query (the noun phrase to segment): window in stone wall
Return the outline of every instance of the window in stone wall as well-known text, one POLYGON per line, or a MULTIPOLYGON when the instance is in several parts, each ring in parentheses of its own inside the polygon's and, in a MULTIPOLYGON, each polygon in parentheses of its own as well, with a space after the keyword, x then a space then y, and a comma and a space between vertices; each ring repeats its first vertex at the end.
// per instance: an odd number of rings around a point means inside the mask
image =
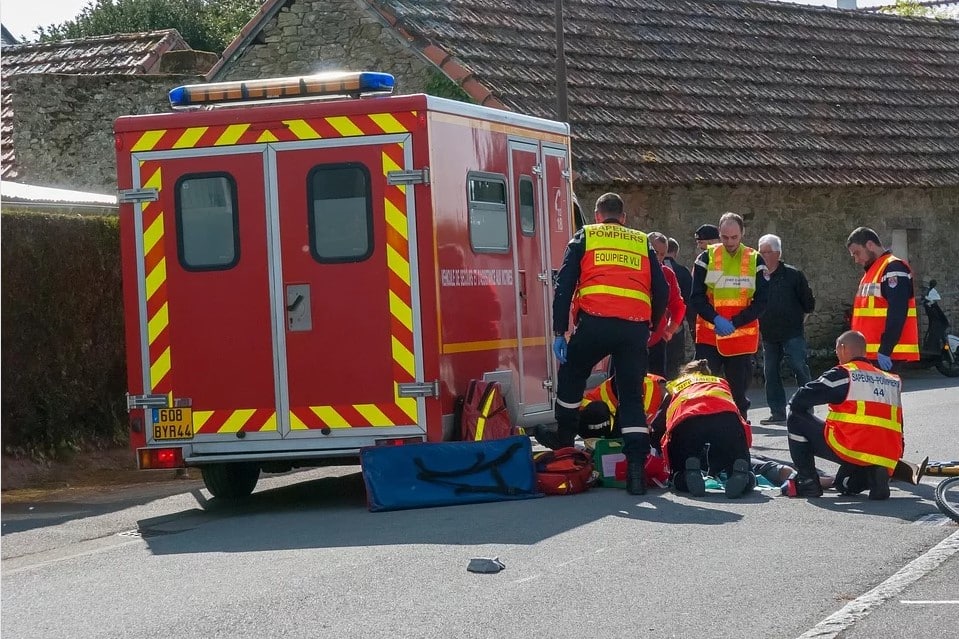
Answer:
POLYGON ((239 242, 237 194, 236 183, 233 177, 225 173, 186 174, 178 180, 175 187, 175 207, 177 234, 178 258, 184 269, 194 271, 224 270, 234 267, 239 261, 239 242))

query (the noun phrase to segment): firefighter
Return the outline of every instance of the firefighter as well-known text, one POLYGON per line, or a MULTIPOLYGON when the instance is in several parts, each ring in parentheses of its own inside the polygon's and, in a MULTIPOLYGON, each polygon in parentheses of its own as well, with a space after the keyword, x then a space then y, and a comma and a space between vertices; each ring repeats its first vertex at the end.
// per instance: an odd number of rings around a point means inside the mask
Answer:
POLYGON ((797 473, 788 494, 801 497, 820 497, 822 493, 815 466, 815 456, 840 464, 835 486, 843 494, 855 494, 869 488, 869 499, 880 500, 889 498, 889 480, 903 452, 901 393, 901 382, 898 376, 878 369, 866 359, 867 341, 861 332, 851 330, 843 333, 836 341, 836 353, 840 364, 798 390, 790 400, 787 427, 789 449, 797 473), (814 406, 828 404, 829 412, 824 422, 813 414, 814 406))
POLYGON ((725 493, 728 498, 737 498, 755 488, 755 478, 750 471, 751 429, 742 417, 726 380, 712 375, 707 360, 699 359, 684 365, 679 377, 667 384, 668 395, 655 418, 651 422, 654 442, 658 439, 661 445, 662 454, 673 474, 673 484, 677 491, 688 492, 694 496, 703 496, 706 492, 703 470, 714 477, 726 472, 725 493))
POLYGON ((744 233, 743 219, 735 213, 727 212, 719 220, 720 243, 710 245, 699 256, 694 263, 691 302, 697 313, 695 341, 697 359, 706 359, 712 372, 718 375, 722 369, 743 419, 747 419, 749 401, 746 394, 753 370, 753 358, 758 349, 760 337, 758 319, 766 306, 766 290, 765 265, 758 252, 740 243, 744 233))
POLYGON ((623 200, 615 193, 606 193, 597 199, 594 214, 595 223, 578 230, 568 244, 561 269, 558 274, 553 305, 553 351, 559 364, 555 417, 557 422, 556 447, 573 445, 579 422, 579 410, 587 379, 594 366, 606 356, 611 356, 617 379, 619 398, 618 419, 624 442, 623 451, 627 459, 627 491, 631 494, 645 494, 643 464, 649 451, 649 432, 643 412, 642 383, 647 367, 647 344, 651 326, 657 324, 665 309, 668 290, 659 262, 652 253, 647 237, 643 232, 626 227, 623 200), (571 303, 575 328, 568 342, 565 336, 568 329, 571 303))
MULTIPOLYGON (((619 438, 621 434, 616 418, 618 406, 615 377, 610 377, 601 384, 586 392, 580 405, 579 428, 579 435, 584 439, 596 437, 619 438)), ((647 374, 644 379, 643 392, 643 407, 647 423, 650 423, 658 412, 666 393, 666 379, 656 374, 647 374)))
POLYGON ((884 248, 876 231, 866 227, 857 227, 848 237, 846 244, 850 254, 856 263, 864 267, 865 271, 857 290, 852 311, 851 329, 861 332, 866 337, 866 356, 877 361, 880 368, 885 371, 891 370, 893 360, 910 361, 919 361, 919 346, 918 321, 913 289, 912 272, 908 264, 884 248))

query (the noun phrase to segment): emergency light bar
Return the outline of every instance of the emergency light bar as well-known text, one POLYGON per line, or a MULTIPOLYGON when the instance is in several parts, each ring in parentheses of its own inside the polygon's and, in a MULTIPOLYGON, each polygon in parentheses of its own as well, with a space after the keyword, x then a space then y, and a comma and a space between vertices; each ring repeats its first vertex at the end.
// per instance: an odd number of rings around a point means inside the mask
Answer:
POLYGON ((306 76, 188 85, 175 88, 168 93, 172 108, 182 108, 216 104, 262 100, 275 100, 343 95, 357 96, 366 93, 392 93, 395 82, 392 74, 372 72, 329 72, 306 76))

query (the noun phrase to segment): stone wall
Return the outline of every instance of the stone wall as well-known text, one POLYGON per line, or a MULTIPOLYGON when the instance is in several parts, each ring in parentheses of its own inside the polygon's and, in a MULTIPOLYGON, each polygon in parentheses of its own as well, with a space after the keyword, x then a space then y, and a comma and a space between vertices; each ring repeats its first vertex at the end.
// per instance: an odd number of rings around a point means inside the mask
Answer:
POLYGON ((196 83, 202 79, 193 75, 87 75, 35 74, 8 78, 13 111, 13 141, 20 173, 18 181, 29 184, 109 194, 116 190, 116 176, 113 124, 117 116, 166 112, 170 110, 166 92, 178 85, 196 83))
MULTIPOLYGON (((844 306, 850 304, 862 271, 850 258, 844 243, 850 231, 860 225, 873 227, 888 248, 894 247, 898 255, 901 245, 892 241, 894 236, 904 239, 918 285, 937 278, 943 308, 954 324, 959 324, 959 252, 955 247, 955 224, 959 214, 959 188, 920 189, 763 187, 681 186, 610 188, 624 196, 630 225, 647 231, 658 230, 680 241, 680 263, 690 266, 695 256, 693 232, 701 223, 717 223, 722 212, 733 211, 745 217, 747 244, 755 247, 759 237, 770 232, 783 238, 783 260, 805 271, 817 299, 817 311, 807 320, 807 335, 813 348, 829 349, 842 326, 844 306)), ((576 188, 580 202, 590 221, 595 199, 605 190, 576 188)), ((924 334, 926 318, 920 309, 920 332, 924 334)), ((925 290, 917 285, 916 292, 920 296, 925 290)))
POLYGON ((264 26, 256 43, 251 45, 235 60, 229 63, 218 81, 296 75, 338 70, 387 72, 393 74, 397 80, 396 93, 408 94, 424 92, 435 67, 406 45, 398 34, 370 9, 365 0, 295 0, 285 6, 264 26))

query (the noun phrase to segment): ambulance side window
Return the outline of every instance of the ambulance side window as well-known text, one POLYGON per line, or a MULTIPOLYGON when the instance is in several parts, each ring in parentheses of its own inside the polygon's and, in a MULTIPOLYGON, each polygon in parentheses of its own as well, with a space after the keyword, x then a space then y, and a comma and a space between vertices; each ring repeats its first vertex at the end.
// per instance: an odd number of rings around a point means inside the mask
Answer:
POLYGON ((356 163, 346 163, 315 166, 308 175, 308 200, 310 209, 308 219, 311 253, 318 262, 329 263, 360 262, 371 256, 373 248, 372 201, 370 173, 364 165, 356 163))
POLYGON ((474 251, 502 253, 509 251, 509 226, 506 195, 506 181, 504 175, 469 173, 468 178, 468 199, 470 238, 471 245, 474 251))
POLYGON ((236 182, 230 174, 223 173, 186 174, 177 180, 175 187, 175 208, 179 262, 185 270, 192 271, 227 270, 236 265, 239 259, 237 200, 236 182))
POLYGON ((519 186, 519 200, 521 231, 525 236, 533 236, 535 233, 535 222, 536 218, 534 190, 532 178, 524 175, 520 177, 519 186))

